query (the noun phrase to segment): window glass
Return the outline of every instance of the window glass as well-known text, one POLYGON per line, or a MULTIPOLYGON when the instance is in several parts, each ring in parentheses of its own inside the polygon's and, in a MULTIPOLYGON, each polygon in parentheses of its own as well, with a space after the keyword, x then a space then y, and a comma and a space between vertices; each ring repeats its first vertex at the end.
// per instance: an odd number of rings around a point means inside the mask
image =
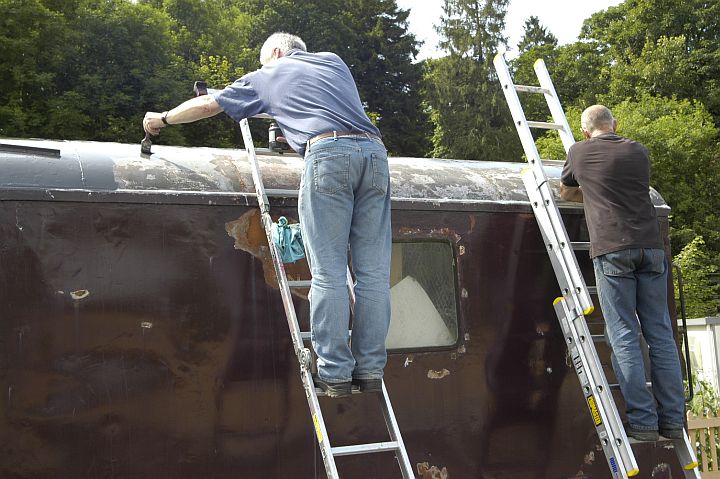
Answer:
POLYGON ((387 349, 400 349, 451 346, 457 342, 458 333, 456 302, 455 266, 451 244, 436 242, 400 242, 392 245, 391 289, 392 313, 389 333, 386 342, 387 349))

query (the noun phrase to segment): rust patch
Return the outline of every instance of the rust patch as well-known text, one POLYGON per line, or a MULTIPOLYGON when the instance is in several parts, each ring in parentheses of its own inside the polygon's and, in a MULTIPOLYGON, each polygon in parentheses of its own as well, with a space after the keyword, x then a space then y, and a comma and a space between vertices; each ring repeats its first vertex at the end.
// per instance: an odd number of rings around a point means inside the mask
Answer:
MULTIPOLYGON (((247 212, 236 220, 225 224, 226 233, 235 240, 234 248, 248 252, 262 261, 265 282, 273 288, 280 289, 275 273, 271 255, 265 233, 260 220, 260 213, 258 209, 254 209, 247 212)), ((307 262, 304 259, 295 263, 283 265, 289 280, 301 280, 311 278, 307 262)), ((303 298, 307 297, 308 289, 293 289, 293 293, 303 298)), ((293 224, 296 220, 292 218, 287 218, 293 224)))
POLYGON ((445 369, 439 370, 428 370, 427 377, 430 379, 440 379, 445 378, 445 377, 450 375, 450 371, 444 368, 445 369))
POLYGON ((430 466, 428 462, 424 462, 422 463, 418 463, 416 466, 421 479, 447 479, 450 477, 446 467, 440 469, 436 466, 430 466))

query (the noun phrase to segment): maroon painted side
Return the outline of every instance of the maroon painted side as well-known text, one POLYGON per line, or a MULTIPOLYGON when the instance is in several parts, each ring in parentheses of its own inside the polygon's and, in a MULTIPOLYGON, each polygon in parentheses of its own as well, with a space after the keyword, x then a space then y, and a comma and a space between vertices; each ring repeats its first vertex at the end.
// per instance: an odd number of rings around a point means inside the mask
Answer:
MULTIPOLYGON (((0 190, 0 477, 17 478, 325 478, 277 290, 269 281, 262 255, 236 248, 228 228, 257 208, 239 197, 202 201, 178 195, 176 190, 112 191, 83 184, 77 189, 9 185, 6 178, 0 190)), ((506 198, 428 202, 420 194, 396 199, 393 212, 393 236, 396 241, 447 241, 453 248, 456 263, 460 340, 448 349, 391 352, 386 373, 386 382, 412 463, 446 470, 449 478, 610 478, 552 307, 559 290, 529 205, 506 198)), ((387 439, 375 397, 361 395, 341 400, 321 399, 334 446, 387 439)), ((392 455, 379 454, 337 459, 342 478, 395 478, 400 476, 392 455)), ((644 444, 635 451, 645 477, 665 477, 669 465, 679 478, 673 450, 644 444)), ((567 209, 566 220, 572 239, 583 239, 583 218, 578 209, 567 209)), ((507 184, 496 186, 499 191, 515 191, 520 183, 517 165, 507 167, 507 184)), ((294 200, 273 199, 274 212, 297 218, 294 200)), ((394 180, 423 165, 419 158, 415 167, 396 163, 394 180)), ((307 323, 307 301, 299 296, 296 300, 301 322, 307 323)), ((122 174, 145 176, 142 164, 122 174)), ((590 262, 580 261, 592 285, 590 262)), ((409 191, 409 185, 398 185, 398 191, 409 191)))

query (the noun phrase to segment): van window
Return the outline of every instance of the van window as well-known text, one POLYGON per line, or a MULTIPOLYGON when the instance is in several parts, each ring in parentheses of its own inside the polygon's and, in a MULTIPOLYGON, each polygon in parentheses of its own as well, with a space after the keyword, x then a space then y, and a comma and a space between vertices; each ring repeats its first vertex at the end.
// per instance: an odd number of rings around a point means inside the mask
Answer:
POLYGON ((387 349, 401 349, 451 346, 457 342, 458 330, 456 298, 455 264, 452 246, 444 242, 399 242, 392 245, 391 286, 392 315, 389 332, 386 342, 387 349))

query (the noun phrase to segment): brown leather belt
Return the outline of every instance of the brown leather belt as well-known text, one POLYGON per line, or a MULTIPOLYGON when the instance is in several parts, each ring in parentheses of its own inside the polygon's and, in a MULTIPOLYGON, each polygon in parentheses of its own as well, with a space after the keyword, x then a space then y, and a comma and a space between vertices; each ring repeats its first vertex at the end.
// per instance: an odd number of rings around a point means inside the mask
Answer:
POLYGON ((375 135, 365 132, 336 131, 331 131, 333 132, 328 132, 317 135, 308 140, 307 147, 320 140, 328 138, 338 138, 342 137, 347 138, 360 138, 374 140, 379 142, 383 144, 381 138, 375 135))

